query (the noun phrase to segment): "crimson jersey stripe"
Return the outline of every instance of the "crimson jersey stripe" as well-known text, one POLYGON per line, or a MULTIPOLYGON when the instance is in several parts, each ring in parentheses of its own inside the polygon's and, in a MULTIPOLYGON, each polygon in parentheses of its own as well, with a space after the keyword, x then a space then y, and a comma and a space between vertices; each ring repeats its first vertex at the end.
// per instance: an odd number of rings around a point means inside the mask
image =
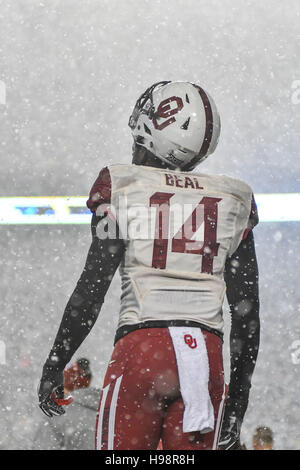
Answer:
POLYGON ((102 204, 106 203, 107 204, 111 204, 111 180, 110 173, 108 167, 104 167, 100 172, 90 191, 89 198, 86 203, 88 208, 93 212, 96 212, 97 207, 102 204))

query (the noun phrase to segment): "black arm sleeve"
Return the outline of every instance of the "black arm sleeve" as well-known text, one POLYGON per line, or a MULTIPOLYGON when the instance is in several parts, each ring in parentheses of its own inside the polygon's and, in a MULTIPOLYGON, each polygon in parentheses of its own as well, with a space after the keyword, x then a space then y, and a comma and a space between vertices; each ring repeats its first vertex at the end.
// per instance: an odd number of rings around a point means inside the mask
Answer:
POLYGON ((49 365, 62 371, 91 330, 97 319, 107 291, 117 268, 123 256, 125 248, 123 240, 115 237, 102 239, 97 237, 97 224, 105 224, 105 217, 99 217, 93 214, 92 223, 92 233, 93 239, 87 257, 84 269, 70 298, 66 306, 60 326, 53 346, 50 353, 47 361, 49 365))
POLYGON ((251 379, 255 366, 259 348, 260 330, 259 307, 258 271, 253 234, 251 230, 246 239, 242 241, 235 253, 227 261, 224 276, 227 288, 227 298, 231 315, 230 350, 231 372, 226 410, 230 415, 232 412, 242 421, 248 405, 248 400, 251 383, 251 379))

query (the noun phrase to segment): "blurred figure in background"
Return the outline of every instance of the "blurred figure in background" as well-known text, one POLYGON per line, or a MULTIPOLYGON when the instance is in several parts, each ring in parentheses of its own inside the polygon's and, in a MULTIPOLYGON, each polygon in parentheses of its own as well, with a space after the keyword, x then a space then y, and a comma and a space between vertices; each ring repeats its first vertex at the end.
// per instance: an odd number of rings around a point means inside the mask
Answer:
POLYGON ((68 413, 56 420, 47 419, 42 422, 39 427, 33 445, 33 449, 48 450, 89 450, 94 449, 95 421, 95 417, 98 407, 100 390, 90 386, 92 378, 92 374, 90 368, 90 361, 82 357, 64 371, 64 384, 65 388, 64 392, 65 396, 72 394, 73 401, 68 409, 68 413))
POLYGON ((252 438, 253 450, 273 450, 274 440, 273 434, 272 430, 268 427, 264 426, 261 426, 257 427, 252 438))

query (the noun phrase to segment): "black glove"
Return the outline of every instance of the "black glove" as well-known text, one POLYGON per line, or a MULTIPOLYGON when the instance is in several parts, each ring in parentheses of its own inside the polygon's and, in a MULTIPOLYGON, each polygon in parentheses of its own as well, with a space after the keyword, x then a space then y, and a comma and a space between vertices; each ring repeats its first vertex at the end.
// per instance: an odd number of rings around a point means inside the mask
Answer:
POLYGON ((38 392, 39 401, 39 405, 42 411, 49 417, 58 416, 64 414, 65 410, 55 400, 55 398, 62 399, 64 398, 64 378, 63 371, 60 370, 48 361, 47 360, 43 368, 42 378, 41 379, 38 392))
POLYGON ((237 416, 233 415, 227 415, 227 417, 225 416, 222 426, 221 433, 219 440, 218 446, 220 450, 240 450, 241 447, 240 440, 241 420, 237 416))

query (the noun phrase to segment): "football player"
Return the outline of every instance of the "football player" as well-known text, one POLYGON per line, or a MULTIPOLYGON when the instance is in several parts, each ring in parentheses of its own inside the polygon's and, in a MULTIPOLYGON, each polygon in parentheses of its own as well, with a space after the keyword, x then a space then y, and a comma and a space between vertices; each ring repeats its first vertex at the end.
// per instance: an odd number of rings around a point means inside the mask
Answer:
POLYGON ((63 386, 63 370, 94 325, 115 272, 119 267, 122 290, 114 350, 104 380, 97 417, 96 449, 123 450, 156 449, 160 441, 165 450, 238 449, 241 427, 248 404, 249 392, 259 346, 259 309, 258 272, 252 228, 259 222, 251 188, 245 183, 231 177, 192 172, 196 166, 216 149, 220 132, 220 119, 214 100, 201 87, 189 82, 164 82, 152 84, 138 99, 129 120, 134 142, 132 164, 117 164, 103 168, 92 187, 87 204, 92 213, 92 241, 83 271, 67 305, 53 346, 44 366, 39 391, 40 408, 50 416, 65 413, 58 400, 63 386), (231 370, 228 393, 225 393, 222 352, 223 322, 222 308, 226 294, 231 314, 230 352, 231 370))

